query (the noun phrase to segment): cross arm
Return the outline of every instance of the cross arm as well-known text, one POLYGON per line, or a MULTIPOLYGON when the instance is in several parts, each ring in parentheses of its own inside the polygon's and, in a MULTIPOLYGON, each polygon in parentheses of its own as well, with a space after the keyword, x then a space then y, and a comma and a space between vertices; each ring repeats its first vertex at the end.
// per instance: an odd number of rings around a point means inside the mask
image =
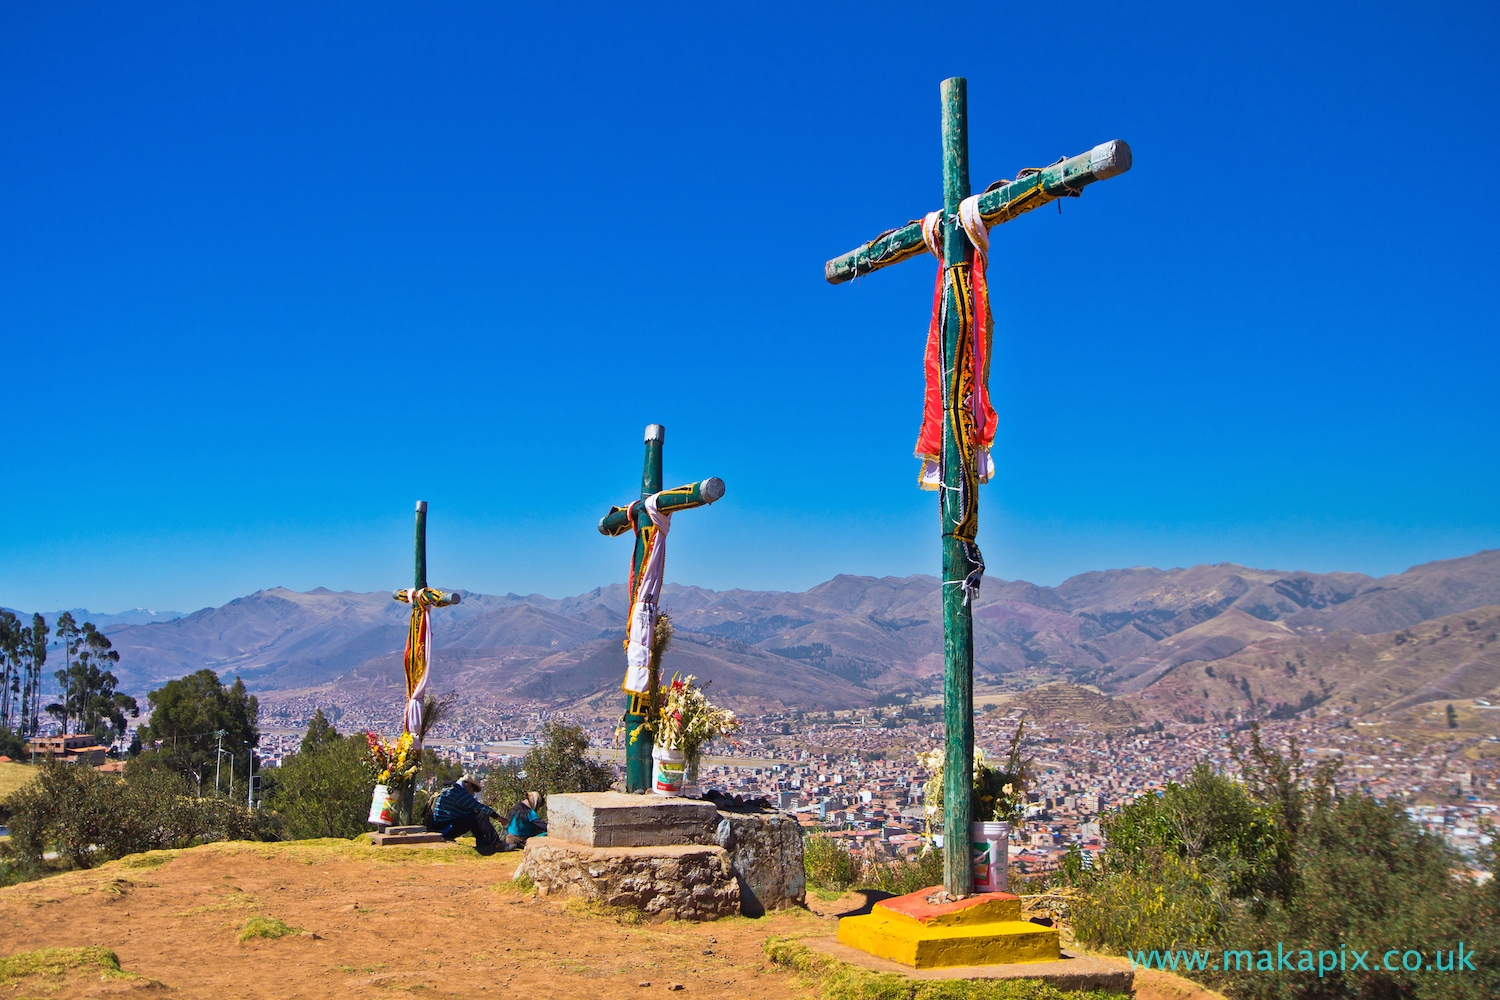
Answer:
MULTIPOLYGON (((657 508, 664 513, 674 513, 681 510, 712 504, 724 495, 725 487, 721 479, 711 477, 700 482, 662 491, 657 494, 657 508)), ((616 505, 599 521, 598 530, 606 536, 618 536, 632 529, 631 514, 633 504, 622 507, 616 505)))
MULTIPOLYGON (((993 227, 1061 197, 1078 197, 1083 186, 1127 172, 1133 163, 1130 148, 1123 140, 1111 140, 1079 155, 1063 159, 1045 168, 1028 172, 1011 181, 997 183, 980 195, 979 210, 987 225, 993 227)), ((829 283, 838 284, 926 252, 920 219, 883 234, 866 245, 825 263, 825 278, 829 283)))

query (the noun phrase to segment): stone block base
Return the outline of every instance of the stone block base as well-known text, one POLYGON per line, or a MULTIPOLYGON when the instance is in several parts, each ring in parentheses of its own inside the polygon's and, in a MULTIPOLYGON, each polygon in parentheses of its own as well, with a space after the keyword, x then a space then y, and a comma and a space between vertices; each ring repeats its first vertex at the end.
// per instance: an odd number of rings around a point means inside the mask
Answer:
POLYGON ((715 844, 719 815, 713 803, 692 799, 603 792, 554 794, 547 798, 549 836, 589 847, 632 847, 691 844, 710 845, 715 844))
POLYGON ((1020 898, 1008 893, 981 893, 956 902, 933 904, 925 900, 941 890, 938 886, 879 902, 868 913, 839 920, 837 942, 888 960, 919 969, 1055 961, 1061 959, 1058 931, 1020 919, 1020 898))
POLYGON ((720 811, 717 837, 720 845, 730 852, 732 864, 739 882, 742 914, 758 918, 770 910, 805 905, 805 877, 802 831, 795 817, 783 812, 743 813, 720 811))
POLYGON ((564 841, 550 835, 529 840, 516 876, 528 876, 542 893, 574 895, 606 905, 639 910, 648 920, 711 920, 740 913, 740 890, 728 852, 718 846, 685 844, 643 847, 593 847, 564 841))
POLYGON ((439 833, 428 832, 424 829, 419 833, 375 833, 370 835, 370 842, 375 846, 397 846, 416 845, 442 842, 443 838, 439 833))

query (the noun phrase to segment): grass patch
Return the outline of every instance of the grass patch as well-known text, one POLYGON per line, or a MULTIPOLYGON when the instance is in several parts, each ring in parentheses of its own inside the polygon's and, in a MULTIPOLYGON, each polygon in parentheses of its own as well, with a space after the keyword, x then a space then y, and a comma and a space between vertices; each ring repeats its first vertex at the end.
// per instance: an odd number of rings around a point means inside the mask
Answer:
POLYGON ((0 762, 0 799, 4 799, 31 781, 37 775, 37 769, 34 765, 11 762, 0 762))
POLYGON ((119 867, 131 869, 148 869, 158 867, 176 858, 182 851, 175 850, 159 850, 127 855, 110 863, 119 867))
POLYGON ((593 900, 589 900, 579 897, 570 897, 564 904, 564 911, 575 917, 604 917, 622 925, 633 926, 642 924, 642 915, 639 910, 609 905, 593 900))
POLYGON ((255 916, 250 918, 242 925, 238 938, 241 943, 254 938, 275 939, 289 935, 302 933, 302 928, 290 926, 275 917, 255 916))
POLYGON ((762 949, 773 965, 798 973, 813 985, 824 1000, 1129 1000, 1129 995, 1097 991, 1063 991, 1041 980, 1029 979, 1001 980, 913 980, 896 973, 878 973, 858 968, 812 951, 794 939, 783 937, 770 937, 762 949))
POLYGON ((116 954, 110 949, 97 947, 45 948, 17 954, 0 960, 0 986, 12 986, 25 977, 37 975, 61 976, 70 971, 77 970, 92 971, 97 969, 103 979, 139 979, 135 974, 122 971, 116 954))
POLYGON ((536 887, 535 883, 529 875, 522 873, 514 877, 509 885, 516 890, 525 893, 531 893, 535 891, 536 887))

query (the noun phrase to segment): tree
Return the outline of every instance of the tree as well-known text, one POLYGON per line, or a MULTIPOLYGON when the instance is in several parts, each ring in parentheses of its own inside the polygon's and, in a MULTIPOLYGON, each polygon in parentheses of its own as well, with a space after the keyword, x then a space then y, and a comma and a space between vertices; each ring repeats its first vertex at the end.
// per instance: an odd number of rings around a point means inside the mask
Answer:
POLYGON ((47 705, 47 711, 60 719, 66 732, 69 720, 75 721, 74 732, 93 734, 102 744, 109 745, 122 737, 126 729, 125 712, 136 718, 139 714, 137 702, 132 696, 117 692, 118 678, 106 668, 119 660, 119 652, 113 649, 109 639, 90 622, 86 622, 71 645, 77 659, 70 658, 68 668, 56 672, 55 676, 63 693, 63 702, 47 705))
POLYGON ((262 775, 265 804, 280 815, 288 839, 307 839, 328 837, 351 838, 368 831, 367 816, 374 784, 362 762, 368 748, 363 735, 342 737, 319 708, 313 716, 298 753, 286 758, 279 768, 268 769, 262 775))
POLYGON ((188 776, 201 786, 205 774, 211 779, 219 739, 218 732, 223 732, 222 745, 236 753, 233 768, 248 772, 249 756, 239 753, 241 748, 259 746, 258 700, 247 693, 243 683, 237 676, 232 686, 226 687, 212 669, 204 669, 185 677, 170 681, 147 695, 152 717, 148 726, 142 727, 141 738, 147 746, 156 745, 156 750, 141 754, 130 766, 144 770, 167 768, 188 776))
POLYGON ((45 618, 37 612, 33 616, 27 653, 27 676, 23 685, 22 718, 20 730, 23 734, 34 736, 39 730, 41 672, 47 660, 47 638, 49 631, 45 618))
POLYGON ((7 610, 0 612, 0 727, 11 729, 14 725, 13 714, 18 702, 12 696, 20 693, 20 677, 22 665, 23 633, 27 631, 15 614, 7 610))
POLYGON ((484 801, 503 813, 517 802, 525 791, 538 791, 546 795, 558 793, 606 791, 613 786, 615 777, 612 765, 592 760, 587 755, 590 743, 581 726, 553 721, 544 726, 542 740, 527 753, 520 767, 513 764, 491 769, 485 783, 484 801))
POLYGON ((62 642, 64 655, 64 668, 54 675, 62 687, 63 697, 61 702, 46 706, 46 711, 58 718, 64 734, 68 734, 69 728, 70 711, 72 706, 71 691, 68 685, 77 639, 80 631, 75 620, 69 611, 64 611, 59 618, 55 630, 56 637, 62 642))

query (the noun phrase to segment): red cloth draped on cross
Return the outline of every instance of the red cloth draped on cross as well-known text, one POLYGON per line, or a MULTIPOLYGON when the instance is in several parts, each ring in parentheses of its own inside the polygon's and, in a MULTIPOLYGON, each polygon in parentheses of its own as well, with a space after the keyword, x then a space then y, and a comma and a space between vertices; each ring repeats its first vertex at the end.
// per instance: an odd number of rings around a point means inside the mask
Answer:
POLYGON ((925 390, 923 416, 914 454, 922 463, 919 475, 919 487, 937 491, 942 485, 941 469, 943 400, 943 321, 946 301, 945 290, 947 280, 956 280, 964 332, 958 358, 950 359, 950 377, 955 377, 955 401, 960 411, 960 451, 974 462, 979 483, 987 482, 995 470, 990 454, 998 422, 988 391, 993 323, 986 281, 988 230, 979 212, 977 195, 961 202, 959 221, 974 247, 973 260, 947 267, 942 264, 941 212, 931 212, 923 219, 922 230, 927 249, 940 260, 935 286, 933 304, 925 353, 925 390))

